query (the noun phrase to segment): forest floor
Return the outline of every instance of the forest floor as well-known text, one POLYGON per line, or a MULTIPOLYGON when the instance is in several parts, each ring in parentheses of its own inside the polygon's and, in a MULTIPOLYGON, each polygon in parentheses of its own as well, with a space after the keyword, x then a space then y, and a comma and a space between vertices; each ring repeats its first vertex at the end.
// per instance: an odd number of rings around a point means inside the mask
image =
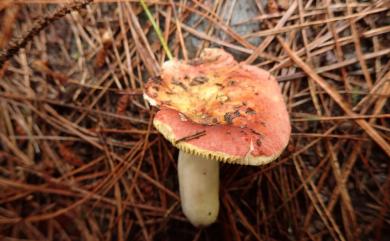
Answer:
POLYGON ((237 60, 269 70, 279 81, 292 122, 292 133, 289 144, 278 160, 260 167, 220 164, 220 214, 216 223, 206 228, 196 229, 186 219, 181 211, 177 175, 177 150, 154 129, 152 122, 156 109, 149 106, 143 98, 143 87, 148 78, 158 75, 162 62, 169 60, 153 27, 139 1, 85 0, 81 2, 48 0, 1 0, 0 5, 0 149, 0 240, 282 240, 390 240, 390 106, 387 102, 390 94, 390 6, 387 0, 308 1, 304 0, 233 1, 189 0, 172 1, 166 0, 146 1, 174 57, 181 59, 195 58, 205 47, 220 47, 233 54, 237 60))

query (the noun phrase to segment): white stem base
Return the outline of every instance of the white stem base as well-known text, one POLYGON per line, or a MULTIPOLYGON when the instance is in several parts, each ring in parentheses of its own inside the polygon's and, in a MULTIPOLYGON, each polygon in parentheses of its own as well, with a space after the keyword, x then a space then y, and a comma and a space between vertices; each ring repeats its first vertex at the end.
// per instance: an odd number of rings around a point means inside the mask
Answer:
POLYGON ((190 154, 180 151, 178 161, 178 174, 179 178, 180 194, 183 212, 189 220, 194 226, 206 226, 212 224, 217 218, 219 210, 219 162, 217 161, 190 154))

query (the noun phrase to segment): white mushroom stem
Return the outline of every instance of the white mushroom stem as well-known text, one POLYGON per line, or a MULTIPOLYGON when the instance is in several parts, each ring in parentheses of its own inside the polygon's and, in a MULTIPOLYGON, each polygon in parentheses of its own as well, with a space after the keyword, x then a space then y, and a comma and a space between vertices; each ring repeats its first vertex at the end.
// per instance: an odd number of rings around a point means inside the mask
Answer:
POLYGON ((182 210, 191 223, 195 226, 206 226, 212 224, 217 218, 219 210, 219 162, 217 161, 195 155, 190 154, 180 151, 178 161, 178 174, 179 178, 180 194, 182 205, 182 210))

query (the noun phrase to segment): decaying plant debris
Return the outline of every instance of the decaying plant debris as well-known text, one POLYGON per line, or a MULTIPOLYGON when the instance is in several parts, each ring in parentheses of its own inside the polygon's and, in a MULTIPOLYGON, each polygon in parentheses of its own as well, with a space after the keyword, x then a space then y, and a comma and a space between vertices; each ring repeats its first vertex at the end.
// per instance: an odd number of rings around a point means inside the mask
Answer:
POLYGON ((0 236, 3 240, 343 240, 387 240, 390 235, 390 146, 389 107, 387 100, 390 94, 390 7, 387 1, 320 1, 286 0, 252 1, 248 16, 257 16, 246 19, 239 1, 146 1, 175 57, 187 59, 197 56, 204 47, 222 47, 244 62, 270 70, 280 81, 291 117, 293 132, 288 148, 277 162, 263 167, 221 166, 221 212, 217 223, 205 229, 194 229, 186 220, 180 210, 176 169, 176 150, 153 129, 151 122, 155 110, 147 105, 142 97, 144 82, 159 73, 159 66, 168 58, 138 1, 96 0, 92 3, 48 0, 10 1, 0 1, 0 48, 3 60, 0 70, 0 236), (42 31, 35 31, 21 46, 16 44, 42 23, 42 31), (4 51, 13 47, 15 51, 4 57, 4 51), (237 10, 244 17, 240 20, 234 15, 237 10))

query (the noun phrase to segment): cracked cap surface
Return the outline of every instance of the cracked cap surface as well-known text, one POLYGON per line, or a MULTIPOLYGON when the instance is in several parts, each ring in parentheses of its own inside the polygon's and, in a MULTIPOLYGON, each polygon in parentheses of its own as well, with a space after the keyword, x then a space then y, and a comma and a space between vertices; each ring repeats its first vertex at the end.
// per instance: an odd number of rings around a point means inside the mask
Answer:
POLYGON ((174 145, 183 151, 208 157, 217 160, 232 163, 255 165, 265 164, 277 158, 286 146, 288 142, 291 130, 289 118, 278 83, 270 73, 256 67, 236 62, 231 55, 220 49, 205 49, 200 58, 185 62, 177 60, 167 61, 162 67, 161 75, 150 80, 146 85, 144 97, 152 104, 160 108, 154 119, 154 126, 174 145))

